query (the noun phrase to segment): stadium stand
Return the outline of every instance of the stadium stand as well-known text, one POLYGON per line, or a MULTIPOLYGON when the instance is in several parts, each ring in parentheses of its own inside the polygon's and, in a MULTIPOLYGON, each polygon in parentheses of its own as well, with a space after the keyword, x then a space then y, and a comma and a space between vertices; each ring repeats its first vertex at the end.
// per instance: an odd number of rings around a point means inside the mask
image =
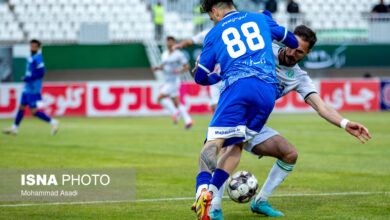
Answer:
MULTIPOLYGON (((150 7, 159 0, 32 0, 10 0, 0 3, 0 41, 24 42, 32 38, 38 38, 47 43, 77 43, 81 23, 108 23, 110 41, 114 43, 129 42, 139 42, 153 39, 154 33, 153 13, 150 7)), ((296 16, 297 23, 307 24, 318 32, 320 41, 368 41, 369 20, 363 14, 371 11, 377 0, 330 0, 326 1, 306 0, 296 0, 302 13, 295 15, 289 15, 286 11, 286 1, 278 1, 278 10, 273 16, 280 24, 291 28, 289 22, 292 16, 296 16)), ((192 19, 195 7, 199 4, 199 0, 175 1, 168 1, 170 7, 166 8, 164 29, 166 35, 172 35, 179 39, 185 39, 191 37, 195 31, 195 26, 192 19)), ((236 1, 238 8, 242 10, 247 9, 254 11, 264 8, 264 4, 256 4, 252 1, 236 1)), ((207 25, 204 27, 211 27, 211 23, 205 14, 207 25)))
POLYGON ((151 39, 154 35, 154 30, 152 20, 152 14, 148 11, 145 3, 137 0, 93 0, 38 0, 34 1, 26 0, 10 0, 9 3, 15 15, 14 20, 18 21, 28 39, 35 38, 39 38, 46 42, 76 42, 81 23, 108 23, 109 27, 109 34, 111 42, 136 41, 143 39, 151 39))
POLYGON ((8 4, 4 3, 0 3, 0 41, 8 42, 9 41, 20 41, 24 39, 24 36, 22 31, 14 15, 10 10, 8 4))

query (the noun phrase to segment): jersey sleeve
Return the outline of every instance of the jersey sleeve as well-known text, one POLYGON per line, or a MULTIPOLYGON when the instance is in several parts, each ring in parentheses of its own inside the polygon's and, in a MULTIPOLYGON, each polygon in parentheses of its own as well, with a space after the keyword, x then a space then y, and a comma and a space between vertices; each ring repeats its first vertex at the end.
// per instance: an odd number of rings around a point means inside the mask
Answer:
POLYGON ((293 48, 293 49, 298 48, 299 44, 298 41, 293 33, 289 31, 286 27, 280 26, 272 19, 272 17, 267 14, 264 15, 265 19, 271 30, 272 39, 284 44, 285 45, 288 47, 293 48))
POLYGON ((310 77, 307 74, 300 76, 299 79, 298 78, 299 84, 296 90, 301 96, 305 101, 308 97, 309 96, 314 93, 318 93, 315 87, 313 82, 310 77))
MULTIPOLYGON (((200 60, 195 75, 195 80, 198 84, 205 85, 211 85, 217 83, 220 79, 221 78, 210 79, 208 75, 212 72, 216 64, 216 52, 210 39, 208 34, 205 40, 205 42, 204 47, 200 56, 200 60), (218 81, 214 80, 218 79, 218 81)), ((214 74, 209 75, 214 77, 214 74)))
POLYGON ((207 34, 210 30, 209 28, 209 30, 205 30, 201 32, 196 35, 191 39, 194 44, 196 44, 203 45, 204 43, 205 38, 207 34))

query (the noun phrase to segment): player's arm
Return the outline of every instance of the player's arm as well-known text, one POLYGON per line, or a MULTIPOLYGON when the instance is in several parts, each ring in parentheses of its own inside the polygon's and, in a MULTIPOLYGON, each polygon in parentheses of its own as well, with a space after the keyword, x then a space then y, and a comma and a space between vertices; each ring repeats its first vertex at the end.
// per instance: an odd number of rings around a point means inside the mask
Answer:
POLYGON ((30 76, 27 76, 22 79, 26 82, 29 82, 38 79, 42 79, 45 73, 45 66, 43 60, 38 58, 33 62, 32 66, 33 65, 32 71, 30 76))
POLYGON ((190 69, 190 65, 188 62, 184 64, 182 69, 178 70, 175 70, 174 73, 177 74, 181 74, 189 70, 190 69))
POLYGON ((356 122, 352 122, 346 119, 339 114, 335 109, 331 107, 323 101, 319 95, 315 93, 311 93, 306 99, 306 102, 310 105, 317 111, 319 115, 331 123, 339 127, 345 128, 346 131, 352 135, 356 137, 363 143, 364 143, 370 139, 371 139, 371 135, 366 127, 356 122))
POLYGON ((215 57, 216 59, 215 48, 213 48, 212 43, 207 40, 206 41, 206 42, 199 60, 196 64, 195 75, 195 80, 197 84, 204 85, 212 85, 218 83, 221 79, 221 78, 217 73, 213 73, 214 68, 216 64, 215 57))
POLYGON ((180 43, 175 45, 174 48, 175 49, 183 49, 191 46, 195 44, 203 45, 204 41, 206 36, 210 30, 205 30, 192 37, 191 39, 185 40, 180 43))
POLYGON ((181 42, 180 43, 173 46, 174 49, 183 49, 191 46, 195 44, 194 43, 193 40, 189 39, 187 40, 185 40, 181 42))
POLYGON ((268 11, 266 10, 262 12, 265 15, 267 24, 268 24, 271 30, 272 39, 277 41, 293 49, 298 48, 299 44, 298 41, 293 33, 289 31, 286 27, 280 26, 272 19, 272 14, 268 11))
POLYGON ((162 65, 158 66, 152 67, 152 71, 164 70, 162 69, 164 69, 164 65, 162 65))

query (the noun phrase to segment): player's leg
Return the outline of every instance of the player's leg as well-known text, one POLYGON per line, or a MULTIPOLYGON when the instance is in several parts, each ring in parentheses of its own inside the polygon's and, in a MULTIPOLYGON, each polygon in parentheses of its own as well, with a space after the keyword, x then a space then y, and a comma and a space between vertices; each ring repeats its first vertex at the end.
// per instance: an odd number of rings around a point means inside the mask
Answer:
POLYGON ((245 124, 246 111, 245 106, 241 105, 241 96, 233 90, 238 85, 231 87, 221 95, 221 103, 217 108, 212 120, 211 121, 208 129, 207 136, 208 141, 202 151, 199 162, 199 173, 196 179, 197 183, 196 197, 197 201, 196 206, 196 210, 198 219, 203 219, 203 217, 209 217, 209 208, 211 204, 211 200, 214 195, 230 175, 227 172, 221 169, 217 169, 217 157, 219 149, 222 147, 226 140, 239 142, 245 139, 245 131, 244 126, 237 126, 241 124, 245 124), (211 174, 212 170, 214 172, 213 177, 211 174))
POLYGON ((297 151, 286 139, 270 128, 266 127, 266 131, 261 134, 249 143, 245 148, 249 151, 258 156, 269 156, 274 157, 279 159, 272 168, 270 172, 268 177, 259 193, 254 200, 251 205, 252 211, 270 216, 283 216, 283 213, 275 210, 268 204, 268 198, 274 191, 284 180, 289 174, 293 169, 295 164, 298 157, 297 151))
POLYGON ((190 129, 193 125, 194 123, 187 110, 185 106, 181 104, 179 100, 179 96, 176 96, 172 98, 172 99, 174 103, 178 108, 181 116, 182 116, 185 123, 185 129, 190 129))
POLYGON ((171 86, 172 85, 166 84, 162 87, 161 92, 158 97, 158 101, 160 105, 161 105, 170 112, 171 116, 172 115, 174 125, 175 124, 177 124, 179 116, 179 112, 174 103, 170 97, 170 95, 169 95, 172 89, 171 86))
POLYGON ((283 137, 279 135, 276 135, 262 143, 255 146, 252 151, 254 154, 274 157, 279 159, 277 161, 271 170, 267 179, 260 192, 256 198, 256 201, 267 201, 269 197, 274 191, 283 181, 289 174, 293 169, 297 160, 298 156, 297 150, 283 137))
POLYGON ((195 209, 198 220, 199 219, 207 218, 209 215, 209 208, 211 203, 212 197, 212 192, 209 191, 210 184, 212 179, 212 172, 215 171, 214 176, 219 174, 216 169, 217 165, 217 159, 218 153, 222 146, 225 140, 223 139, 214 139, 216 140, 206 141, 206 142, 200 154, 199 161, 199 172, 196 178, 196 202, 195 209))
POLYGON ((158 97, 158 102, 173 115, 176 114, 177 110, 177 109, 174 104, 172 100, 169 96, 169 95, 164 94, 160 94, 158 97))
POLYGON ((9 134, 16 135, 18 131, 18 128, 24 116, 24 113, 26 108, 29 103, 28 96, 28 94, 23 92, 21 96, 21 99, 19 108, 13 124, 12 127, 4 129, 3 132, 5 134, 9 134))
POLYGON ((39 94, 32 94, 28 96, 28 100, 30 111, 34 116, 38 118, 51 124, 51 134, 54 135, 57 133, 59 126, 59 121, 55 119, 51 118, 43 112, 39 110, 38 110, 37 106, 39 101, 42 100, 41 95, 39 94))
POLYGON ((2 132, 5 134, 17 135, 18 131, 18 128, 24 116, 24 112, 25 112, 26 105, 20 105, 20 107, 19 108, 13 124, 12 127, 4 129, 3 130, 2 132))
MULTIPOLYGON (((222 210, 222 202, 225 189, 226 181, 220 188, 219 190, 214 197, 211 203, 210 210, 210 215, 211 219, 223 219, 222 210)), ((227 152, 228 148, 229 147, 224 147, 226 148, 222 148, 219 153, 220 157, 221 157, 227 152)))
POLYGON ((54 135, 56 134, 59 128, 59 121, 55 119, 50 117, 43 112, 39 110, 35 107, 31 107, 30 105, 30 112, 36 117, 46 122, 50 123, 51 127, 51 134, 54 135))

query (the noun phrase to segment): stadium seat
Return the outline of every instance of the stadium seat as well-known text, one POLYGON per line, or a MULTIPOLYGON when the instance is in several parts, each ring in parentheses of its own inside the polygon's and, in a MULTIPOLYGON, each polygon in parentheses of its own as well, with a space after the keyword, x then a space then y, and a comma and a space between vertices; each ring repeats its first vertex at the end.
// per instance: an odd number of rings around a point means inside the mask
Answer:
MULTIPOLYGON (((81 22, 108 22, 110 27, 109 29, 112 39, 119 39, 122 41, 143 41, 145 37, 152 39, 154 35, 154 25, 152 12, 148 10, 147 4, 155 4, 155 0, 33 0, 10 0, 5 4, 0 4, 0 25, 7 23, 4 27, 10 28, 18 34, 14 35, 20 38, 19 32, 26 32, 27 36, 39 34, 41 36, 42 32, 34 32, 35 28, 41 31, 46 28, 50 30, 61 29, 64 41, 72 41, 76 40, 81 22), (14 14, 10 12, 7 3, 13 7, 14 14), (8 23, 15 22, 21 26, 9 25, 8 23), (131 30, 137 30, 136 35, 130 34, 131 30), (119 34, 121 30, 125 34, 119 34), (142 25, 140 29, 138 25, 142 25)), ((330 0, 326 1, 306 0, 296 0, 300 7, 302 14, 302 23, 308 24, 316 30, 346 30, 368 29, 368 22, 362 17, 361 13, 370 11, 373 5, 377 4, 378 0, 330 0)), ((183 9, 183 12, 172 7, 166 8, 165 23, 164 27, 168 34, 172 34, 179 39, 189 38, 194 34, 195 28, 191 18, 188 14, 192 13, 193 5, 197 4, 197 0, 182 2, 176 6, 183 9)), ((285 26, 289 26, 289 16, 286 12, 286 1, 279 1, 278 10, 274 15, 275 20, 280 24, 285 26)), ((251 1, 241 1, 239 4, 256 9, 251 1)), ((56 40, 62 39, 57 35, 55 35, 56 40)), ((50 38, 46 34, 44 37, 50 38)))

